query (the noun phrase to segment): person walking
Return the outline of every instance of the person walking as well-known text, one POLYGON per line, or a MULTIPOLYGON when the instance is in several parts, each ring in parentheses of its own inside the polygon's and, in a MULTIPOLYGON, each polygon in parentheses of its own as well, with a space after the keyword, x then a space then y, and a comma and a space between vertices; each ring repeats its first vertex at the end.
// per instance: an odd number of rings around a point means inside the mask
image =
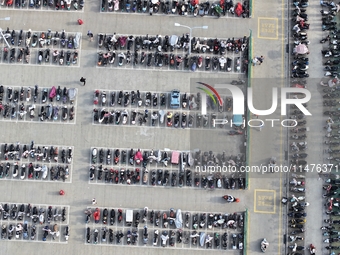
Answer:
POLYGON ((89 30, 87 34, 91 42, 92 40, 93 42, 93 33, 89 30))
POLYGON ((258 64, 261 65, 262 64, 264 60, 264 56, 261 55, 261 57, 257 57, 257 59, 260 63, 258 64))
POLYGON ((96 199, 94 197, 92 200, 92 205, 96 205, 97 203, 96 199))
POLYGON ((80 82, 83 82, 83 86, 85 86, 86 82, 86 78, 82 77, 81 76, 80 82))

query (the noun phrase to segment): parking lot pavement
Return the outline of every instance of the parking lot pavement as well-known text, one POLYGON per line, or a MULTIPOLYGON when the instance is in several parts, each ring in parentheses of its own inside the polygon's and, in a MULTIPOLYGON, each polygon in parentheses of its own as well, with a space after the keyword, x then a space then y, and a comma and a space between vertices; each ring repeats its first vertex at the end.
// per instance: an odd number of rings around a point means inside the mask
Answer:
MULTIPOLYGON (((287 59, 286 48, 288 30, 290 29, 287 25, 287 15, 284 1, 266 3, 264 2, 255 1, 253 8, 254 25, 253 30, 253 57, 261 55, 265 56, 265 61, 260 65, 252 67, 252 86, 256 92, 253 102, 256 107, 260 109, 269 109, 271 101, 265 99, 272 98, 270 87, 283 87, 287 86, 285 81, 286 73, 285 67, 287 59), (273 78, 272 82, 265 84, 261 78, 273 78), (273 9, 275 12, 267 13, 267 9, 273 9)), ((263 238, 267 238, 270 246, 267 252, 274 254, 287 254, 284 243, 285 221, 281 199, 282 192, 285 188, 285 172, 279 173, 249 173, 250 182, 249 187, 249 193, 253 196, 251 200, 247 195, 249 214, 248 254, 261 254, 260 244, 263 238)), ((286 130, 279 126, 272 129, 269 125, 265 125, 260 132, 258 128, 250 128, 249 134, 250 140, 249 164, 253 166, 267 165, 271 157, 276 156, 278 165, 281 164, 285 165, 289 163, 285 159, 285 149, 287 145, 285 144, 286 130)), ((287 116, 281 116, 279 109, 276 112, 268 116, 261 116, 260 119, 283 119, 287 116)))
MULTIPOLYGON (((77 121, 75 125, 36 125, 32 123, 19 123, 1 122, 0 138, 4 141, 29 140, 42 141, 47 144, 68 144, 74 146, 74 168, 72 176, 72 185, 57 182, 51 183, 41 183, 19 182, 5 181, 0 184, 0 194, 4 194, 8 201, 20 202, 64 204, 70 205, 70 215, 71 231, 68 245, 59 245, 57 249, 53 246, 33 242, 23 248, 19 247, 17 242, 3 242, 2 247, 10 254, 22 253, 22 248, 29 254, 39 254, 54 253, 61 254, 98 253, 98 248, 91 245, 84 245, 84 218, 79 216, 92 198, 96 196, 99 206, 111 206, 113 199, 118 206, 129 208, 142 208, 146 206, 157 208, 169 208, 169 203, 183 210, 200 211, 243 211, 252 205, 253 195, 248 198, 244 196, 244 191, 233 190, 232 195, 242 198, 239 204, 224 204, 221 196, 227 194, 225 190, 210 191, 189 189, 172 189, 170 196, 167 190, 158 189, 154 191, 137 187, 94 185, 88 185, 88 159, 90 146, 119 147, 164 148, 190 150, 190 136, 186 130, 175 132, 145 127, 109 129, 91 124, 89 105, 93 104, 92 92, 97 87, 108 90, 132 90, 169 91, 177 87, 184 91, 189 91, 191 78, 196 78, 200 81, 217 78, 215 73, 160 72, 137 70, 109 70, 92 67, 96 61, 96 42, 82 40, 81 68, 54 68, 32 65, 1 65, 3 84, 23 85, 34 84, 44 87, 58 85, 78 88, 77 109, 77 121), (83 75, 87 80, 86 86, 81 86, 79 80, 83 75), (58 193, 61 188, 67 193, 62 197, 58 193)), ((54 30, 78 31, 82 33, 83 39, 89 29, 94 33, 102 32, 123 31, 133 34, 180 34, 188 32, 180 28, 174 28, 174 22, 179 22, 189 26, 209 26, 209 30, 194 31, 193 36, 212 37, 219 37, 227 31, 230 36, 249 35, 249 27, 256 29, 257 23, 247 19, 223 19, 216 25, 216 19, 194 19, 179 17, 147 16, 140 22, 141 15, 113 15, 99 14, 99 2, 86 2, 85 13, 68 12, 27 12, 2 10, 3 16, 11 16, 10 22, 1 21, 1 28, 9 27, 27 30, 31 27, 38 31, 44 31, 49 28, 54 30), (79 14, 84 21, 82 26, 78 25, 79 14)), ((195 146, 210 150, 231 152, 235 144, 235 140, 228 140, 225 131, 219 131, 215 137, 207 136, 204 131, 195 130, 195 146)), ((127 252, 131 255, 140 254, 140 248, 116 246, 113 250, 118 253, 127 252)), ((206 254, 206 251, 177 249, 177 254, 206 254)), ((238 80, 243 75, 223 74, 223 80, 238 80)), ((169 254, 168 249, 156 249, 149 254, 169 254)), ((112 247, 100 246, 101 253, 108 253, 113 251, 112 247)), ((252 241, 250 246, 258 248, 257 242, 252 241)), ((244 148, 243 140, 237 146, 244 148)), ((239 254, 239 251, 235 252, 229 251, 230 254, 239 254)), ((267 218, 260 218, 263 222, 267 222, 267 218)), ((261 143, 257 143, 257 148, 261 148, 261 143)))
MULTIPOLYGON (((54 125, 49 124, 39 125, 28 123, 24 126, 20 123, 14 125, 7 122, 2 122, 2 126, 6 133, 0 134, 3 140, 9 136, 22 141, 27 139, 38 141, 43 141, 47 144, 74 144, 74 166, 71 185, 60 183, 38 183, 33 187, 40 196, 35 196, 33 192, 29 192, 32 188, 32 183, 26 182, 21 183, 21 190, 28 191, 23 195, 17 189, 17 185, 12 182, 4 182, 0 187, 0 193, 7 193, 9 189, 14 191, 9 196, 17 201, 25 201, 35 203, 54 201, 55 204, 70 204, 71 231, 68 245, 58 247, 58 253, 83 251, 95 253, 97 248, 84 244, 84 230, 83 219, 78 216, 91 197, 96 197, 100 206, 112 204, 112 199, 116 200, 118 206, 142 208, 146 205, 155 208, 167 208, 170 203, 183 210, 212 211, 225 211, 220 208, 226 208, 231 211, 240 211, 246 208, 246 200, 240 203, 227 205, 223 204, 221 196, 226 194, 225 190, 208 191, 191 189, 185 189, 185 196, 182 189, 172 189, 170 195, 168 190, 158 189, 154 191, 137 187, 94 185, 88 185, 88 169, 89 148, 93 146, 136 148, 136 146, 143 148, 168 148, 172 150, 188 150, 194 146, 206 150, 225 151, 229 155, 235 154, 234 149, 235 139, 239 145, 237 151, 244 148, 241 136, 227 136, 226 131, 218 131, 216 136, 203 139, 206 135, 203 130, 196 130, 193 137, 203 137, 191 145, 191 132, 182 129, 177 132, 163 132, 167 129, 154 129, 146 127, 139 127, 126 129, 122 128, 108 128, 91 124, 89 107, 93 102, 93 98, 88 96, 93 93, 93 83, 99 84, 102 89, 125 89, 124 82, 128 83, 127 79, 131 72, 123 70, 116 74, 121 78, 112 83, 106 81, 118 78, 104 70, 94 69, 98 71, 86 73, 87 82, 86 86, 78 88, 77 107, 77 121, 75 125, 54 125), (60 189, 66 190, 64 196, 57 195, 60 189), (29 134, 20 132, 22 128, 31 130, 29 134)), ((49 73, 47 68, 42 67, 46 73, 46 77, 36 70, 41 68, 25 67, 25 81, 34 84, 44 84, 46 80, 65 86, 80 86, 79 79, 84 73, 74 73, 65 68, 63 74, 55 73, 49 73), (64 77, 70 77, 70 81, 65 81, 64 77)), ((139 82, 131 85, 131 89, 139 89, 140 84, 149 84, 150 91, 169 91, 179 85, 184 88, 185 83, 190 83, 188 75, 164 76, 150 76, 151 81, 139 72, 134 75, 139 82)), ((133 247, 115 247, 116 252, 129 250, 129 254, 141 253, 133 247)), ((178 253, 194 254, 201 253, 205 255, 206 251, 195 250, 195 251, 178 249, 178 253)), ((41 248, 41 244, 32 244, 29 249, 33 252, 41 248)), ((231 193, 237 197, 242 197, 243 191, 236 190, 231 193)), ((103 252, 112 252, 112 247, 100 246, 103 252)), ((11 250, 17 247, 11 243, 6 241, 6 247, 11 250)), ((14 76, 12 82, 22 83, 21 78, 14 76)), ((156 254, 163 254, 163 249, 155 249, 156 254)), ((54 249, 46 246, 44 252, 54 249)), ((239 252, 227 251, 231 254, 239 254, 239 252)))

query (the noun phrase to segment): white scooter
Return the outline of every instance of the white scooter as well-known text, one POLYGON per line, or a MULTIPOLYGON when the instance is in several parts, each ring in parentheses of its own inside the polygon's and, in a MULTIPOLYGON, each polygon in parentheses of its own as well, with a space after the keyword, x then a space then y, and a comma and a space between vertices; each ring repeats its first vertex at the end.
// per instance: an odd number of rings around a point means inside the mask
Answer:
POLYGON ((167 243, 167 241, 169 238, 167 231, 163 231, 162 235, 161 236, 162 247, 166 247, 167 243))

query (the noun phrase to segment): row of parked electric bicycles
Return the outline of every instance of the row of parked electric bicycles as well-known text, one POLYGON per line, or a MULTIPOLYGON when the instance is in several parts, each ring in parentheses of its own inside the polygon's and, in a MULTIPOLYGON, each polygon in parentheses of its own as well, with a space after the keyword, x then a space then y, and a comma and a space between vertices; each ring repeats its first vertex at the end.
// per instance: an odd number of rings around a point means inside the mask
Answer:
MULTIPOLYGON (((115 91, 95 90, 93 102, 96 105, 104 107, 112 107, 114 106, 123 108, 136 107, 145 107, 153 109, 184 109, 200 111, 201 109, 201 92, 193 93, 181 93, 176 89, 169 92, 162 92, 164 93, 145 91, 115 91)), ((206 95, 206 108, 208 111, 219 112, 231 112, 233 108, 233 98, 220 96, 218 99, 214 94, 212 97, 206 95), (218 100, 221 99, 222 103, 217 105, 218 100)), ((245 84, 245 80, 238 80, 240 81, 233 80, 230 84, 237 85, 241 85, 245 84)))
POLYGON ((210 151, 201 152, 200 150, 191 151, 187 151, 153 150, 154 149, 149 150, 133 149, 115 148, 117 149, 105 148, 96 149, 95 147, 91 149, 91 164, 103 164, 109 167, 113 165, 121 166, 140 167, 147 168, 152 167, 153 163, 157 167, 173 167, 175 164, 177 170, 183 171, 187 168, 195 168, 195 170, 205 171, 209 172, 208 169, 209 166, 216 167, 220 167, 221 169, 232 168, 238 169, 246 164, 243 153, 236 156, 227 156, 226 152, 224 151, 220 154, 210 151))
POLYGON ((47 88, 39 89, 38 84, 31 88, 32 87, 16 87, 0 85, 0 113, 3 119, 28 120, 43 121, 70 121, 74 120, 75 114, 74 102, 76 98, 77 91, 73 88, 66 88, 62 89, 59 85, 57 89, 54 85, 51 89, 47 88), (39 105, 36 104, 40 104, 40 109, 38 110, 39 105))
POLYGON ((203 71, 228 72, 244 73, 247 67, 244 61, 242 61, 240 57, 233 58, 227 57, 216 57, 208 56, 204 57, 200 55, 193 55, 185 54, 184 56, 180 55, 159 53, 148 53, 142 52, 140 55, 137 51, 132 54, 128 50, 126 53, 122 52, 117 53, 113 51, 108 53, 98 52, 98 58, 97 65, 104 67, 114 67, 141 68, 149 69, 154 68, 174 70, 203 71))
POLYGON ((321 229, 323 233, 323 242, 327 245, 325 248, 334 252, 338 252, 340 248, 337 244, 339 242, 340 234, 339 223, 340 225, 340 208, 339 203, 340 199, 338 195, 340 180, 338 175, 331 174, 326 177, 324 186, 323 187, 323 194, 325 210, 327 217, 324 221, 325 224, 321 229))
POLYGON ((175 230, 165 230, 152 228, 151 232, 146 225, 142 231, 135 228, 131 228, 127 230, 123 229, 115 231, 110 228, 105 227, 92 229, 89 227, 86 228, 86 244, 119 245, 146 246, 163 247, 186 249, 194 248, 218 249, 226 250, 230 249, 235 250, 243 250, 244 237, 243 233, 234 233, 229 236, 227 232, 220 233, 216 232, 191 231, 175 230), (140 236, 143 238, 138 238, 140 236))
POLYGON ((31 145, 25 145, 21 146, 20 143, 14 144, 1 144, 3 159, 4 161, 0 162, 0 178, 9 179, 18 179, 23 180, 27 179, 38 180, 48 180, 55 181, 59 180, 66 181, 69 177, 70 167, 72 163, 73 155, 73 147, 63 148, 65 147, 51 146, 36 146, 32 140, 31 145))
POLYGON ((246 37, 234 40, 234 38, 226 40, 218 39, 206 39, 202 40, 194 38, 191 41, 191 45, 189 45, 190 41, 189 35, 184 35, 180 38, 175 35, 162 37, 158 35, 154 37, 148 35, 144 37, 140 36, 123 36, 99 34, 99 48, 105 47, 106 53, 101 50, 98 54, 97 66, 116 66, 121 67, 123 66, 138 67, 142 66, 151 68, 152 67, 180 69, 187 69, 193 71, 200 70, 211 70, 229 72, 245 72, 247 66, 245 54, 238 53, 248 51, 248 38, 246 37), (170 49, 170 52, 181 49, 181 52, 190 50, 189 53, 179 54, 171 53, 167 53, 170 49), (209 53, 209 56, 199 54, 200 53, 209 53), (229 56, 225 56, 228 51, 232 54, 229 56), (190 51, 198 54, 191 55, 190 51))
MULTIPOLYGON (((306 152, 307 146, 307 142, 306 142, 308 127, 304 116, 301 111, 294 106, 291 106, 290 112, 291 118, 296 120, 297 126, 291 130, 290 139, 290 158, 292 165, 291 173, 289 173, 289 193, 290 197, 282 200, 284 204, 288 204, 288 225, 289 231, 288 244, 288 248, 292 253, 297 254, 306 249, 304 241, 305 224, 307 214, 305 211, 309 203, 305 201, 305 176, 298 173, 309 172, 304 168, 308 167, 306 159, 308 155, 306 152)), ((291 87, 304 88, 307 86, 307 82, 306 78, 309 77, 308 71, 309 60, 306 54, 309 54, 307 31, 309 28, 307 9, 308 5, 308 0, 301 0, 292 2, 295 8, 293 12, 293 36, 294 46, 293 53, 295 57, 292 63, 292 75, 291 87)), ((294 97, 298 97, 301 95, 297 94, 290 96, 294 97)), ((307 107, 306 103, 303 107, 307 107)))
POLYGON ((299 172, 292 171, 290 175, 289 184, 290 188, 289 191, 290 197, 286 198, 286 197, 282 198, 282 203, 288 206, 288 225, 289 229, 288 238, 288 248, 292 253, 297 254, 302 251, 306 249, 304 239, 304 234, 306 230, 305 226, 307 214, 306 209, 309 205, 309 203, 305 201, 305 182, 306 180, 304 175, 298 174, 299 172))
POLYGON ((233 0, 221 0, 218 2, 211 2, 207 1, 201 3, 197 0, 175 0, 171 1, 163 0, 124 0, 102 0, 101 5, 101 12, 113 12, 140 13, 146 13, 150 15, 157 14, 163 14, 167 15, 170 14, 175 15, 200 17, 207 16, 219 17, 223 16, 240 17, 246 18, 250 16, 249 7, 249 1, 238 2, 234 4, 233 0))
POLYGON ((23 163, 20 166, 18 162, 14 162, 12 165, 10 162, 0 162, 0 178, 5 179, 16 179, 25 180, 27 177, 27 180, 44 180, 57 181, 61 181, 65 182, 69 177, 69 166, 67 165, 64 166, 58 165, 47 166, 46 164, 35 164, 31 163, 31 162, 27 164, 23 163))
POLYGON ((97 208, 93 210, 89 208, 85 210, 86 219, 85 221, 87 225, 93 221, 97 224, 101 224, 101 227, 95 227, 92 231, 90 227, 86 227, 86 242, 97 244, 130 245, 144 245, 183 248, 192 248, 196 247, 222 249, 243 249, 243 242, 244 237, 242 233, 235 233, 240 229, 243 233, 244 221, 244 213, 223 214, 221 213, 205 213, 189 212, 183 213, 180 209, 176 210, 172 208, 167 211, 158 211, 150 210, 146 207, 142 210, 97 208), (231 248, 228 247, 228 229, 232 232, 231 241, 231 248), (149 238, 149 232, 153 233, 153 238, 149 238), (139 234, 143 237, 138 241, 139 234), (140 225, 145 226, 140 229, 140 225))
POLYGON ((167 35, 164 36, 160 35, 148 35, 144 36, 136 35, 123 35, 114 33, 110 34, 98 33, 98 45, 99 49, 104 48, 109 52, 114 51, 124 51, 126 50, 132 52, 153 52, 166 53, 176 51, 177 53, 190 50, 191 48, 191 52, 198 53, 207 53, 215 55, 224 55, 232 53, 236 54, 240 54, 248 49, 248 38, 245 36, 241 38, 230 38, 226 39, 210 38, 190 38, 190 34, 183 34, 182 36, 172 35, 171 36, 167 35))
MULTIPOLYGON (((290 114, 291 114, 290 118, 296 121, 291 123, 296 127, 290 129, 290 152, 291 172, 303 172, 308 171, 307 159, 308 155, 306 152, 307 148, 307 134, 309 130, 305 116, 295 105, 290 107, 290 114)), ((297 79, 299 80, 292 80, 292 87, 306 86, 307 80, 297 79)), ((300 94, 292 94, 291 97, 296 98, 303 96, 300 94)), ((307 108, 308 107, 307 103, 302 105, 307 108)))
POLYGON ((62 50, 54 50, 48 49, 44 50, 40 49, 38 50, 34 50, 32 55, 31 51, 28 47, 24 48, 10 48, 4 47, 2 52, 0 49, 0 59, 2 59, 2 63, 18 63, 29 64, 50 65, 50 64, 63 66, 78 65, 78 51, 76 50, 72 52, 69 50, 66 51, 62 50), (31 59, 33 55, 34 60, 31 59))
POLYGON ((22 30, 18 31, 7 29, 4 33, 4 38, 11 47, 10 49, 6 45, 1 52, 1 58, 2 63, 27 63, 36 64, 49 63, 63 65, 74 65, 78 64, 78 50, 80 43, 81 33, 66 33, 64 29, 60 32, 56 31, 54 34, 49 28, 48 32, 33 32, 29 29, 26 33, 22 30), (31 51, 33 50, 29 47, 40 49, 31 51), (34 56, 35 61, 30 61, 34 56))
POLYGON ((34 224, 29 224, 28 221, 24 221, 24 223, 13 223, 15 222, 3 223, 1 226, 1 240, 21 240, 32 241, 39 240, 37 241, 63 242, 67 242, 69 235, 69 226, 62 226, 64 234, 64 239, 61 238, 60 232, 58 224, 51 225, 47 225, 43 228, 38 225, 34 224), (42 239, 40 241, 38 238, 39 235, 42 235, 42 239))
MULTIPOLYGON (((324 47, 322 51, 323 58, 322 58, 325 74, 320 84, 323 91, 323 109, 326 119, 324 128, 326 129, 325 153, 328 154, 325 161, 333 165, 334 169, 337 168, 340 161, 339 152, 340 143, 338 141, 340 138, 338 130, 338 113, 337 100, 339 96, 338 89, 339 82, 338 75, 338 64, 340 63, 337 57, 339 54, 337 44, 339 35, 336 16, 340 9, 339 5, 332 2, 326 2, 322 1, 321 4, 323 8, 321 11, 322 27, 322 31, 327 31, 327 35, 320 40, 320 43, 324 44, 327 48, 324 47)), ((324 220, 325 225, 321 227, 323 242, 325 243, 325 247, 332 254, 339 253, 340 249, 339 245, 338 245, 340 233, 339 227, 336 225, 340 223, 340 216, 338 192, 338 187, 340 183, 339 176, 330 173, 325 176, 323 190, 324 206, 327 217, 324 220)))
MULTIPOLYGON (((241 115, 239 120, 237 116, 232 117, 227 114, 219 114, 215 113, 202 115, 199 111, 201 108, 201 96, 200 91, 196 94, 185 93, 181 94, 179 90, 175 89, 168 93, 163 93, 132 91, 103 91, 95 90, 94 95, 94 104, 103 106, 93 110, 93 119, 94 123, 104 124, 127 125, 142 125, 166 127, 199 128, 234 127, 242 130, 230 130, 229 135, 242 135, 244 126, 241 115), (150 115, 148 108, 142 111, 137 110, 142 107, 144 108, 149 107, 153 110, 150 115), (179 109, 179 112, 165 111, 167 109, 179 109), (116 109, 105 108, 115 106, 123 109, 116 109), (126 109, 134 106, 139 108, 135 109, 126 109), (181 112, 185 109, 192 111, 190 112, 181 112), (191 112, 196 110, 196 113, 191 112)), ((218 98, 215 96, 210 97, 206 96, 206 109, 210 112, 231 112, 233 108, 233 99, 230 97, 222 97, 218 98), (220 99, 222 104, 216 104, 220 99)), ((241 85, 246 82, 242 80, 238 81, 234 80, 230 83, 236 85, 241 85)))
POLYGON ((93 109, 93 120, 95 124, 115 125, 122 126, 129 125, 159 127, 190 128, 206 129, 225 128, 229 129, 228 135, 242 135, 244 127, 242 123, 232 126, 236 128, 230 131, 231 125, 228 121, 232 119, 227 115, 218 114, 214 113, 202 115, 201 113, 179 112, 174 112, 170 111, 166 112, 163 110, 152 111, 151 117, 148 110, 141 111, 131 110, 131 112, 125 109, 118 110, 102 108, 102 109, 93 109))
POLYGON ((22 161, 22 162, 27 161, 35 162, 52 163, 62 163, 71 164, 73 157, 73 147, 67 147, 48 145, 50 146, 42 145, 36 145, 34 141, 30 141, 32 143, 28 144, 21 145, 20 142, 14 143, 1 143, 0 145, 2 153, 3 160, 22 161))
POLYGON ((76 89, 64 87, 63 90, 59 85, 56 89, 55 85, 50 88, 39 88, 38 84, 33 87, 26 87, 6 86, 0 85, 0 102, 4 101, 8 103, 18 104, 21 102, 29 102, 41 104, 53 103, 54 104, 68 104, 72 105, 75 101, 77 92, 76 89))
POLYGON ((8 26, 6 30, 7 31, 3 31, 3 39, 5 38, 8 44, 12 47, 22 47, 26 48, 27 47, 38 48, 69 49, 78 49, 80 45, 81 33, 73 33, 67 32, 63 29, 61 32, 57 31, 54 34, 49 28, 46 33, 46 31, 38 32, 40 31, 33 31, 30 29, 26 31, 22 30, 10 30, 8 26))
POLYGON ((66 207, 54 206, 23 204, 17 204, 4 203, 0 204, 1 226, 1 240, 38 240, 38 236, 41 236, 40 232, 43 232, 42 241, 47 241, 56 240, 60 242, 64 242, 68 240, 69 236, 69 228, 67 224, 67 211, 66 207), (64 231, 64 241, 60 236, 60 232, 59 227, 62 227, 64 231), (43 227, 39 225, 46 225, 43 227))
POLYGON ((142 171, 138 168, 108 168, 101 165, 97 167, 93 165, 90 168, 90 181, 96 181, 96 183, 116 184, 139 185, 148 185, 156 187, 191 187, 207 189, 223 189, 221 188, 230 189, 245 189, 245 180, 244 176, 235 177, 235 175, 226 176, 228 175, 209 173, 199 173, 188 169, 183 172, 178 172, 178 170, 156 169, 147 170, 145 167, 142 171))
POLYGON ((244 164, 243 155, 233 156, 227 157, 224 152, 220 155, 215 155, 212 151, 203 153, 202 156, 200 151, 195 152, 195 157, 191 152, 167 151, 150 151, 144 150, 144 153, 139 149, 136 150, 132 149, 129 151, 125 149, 102 149, 92 148, 91 165, 89 171, 89 180, 98 183, 116 184, 161 186, 176 187, 192 187, 208 189, 220 188, 231 189, 245 189, 246 182, 243 175, 234 176, 236 171, 244 164), (230 175, 222 175, 229 169, 234 174, 230 175), (215 171, 211 172, 209 167, 213 167, 215 171), (169 169, 164 169, 164 167, 169 167, 169 169))
POLYGON ((6 220, 10 220, 11 221, 15 220, 19 222, 26 221, 30 221, 35 224, 38 223, 42 224, 46 223, 50 224, 51 222, 62 224, 67 221, 67 212, 66 207, 62 207, 54 205, 49 206, 43 205, 20 204, 2 203, 0 206, 0 215, 2 215, 2 223, 6 220))
MULTIPOLYGON (((289 203, 288 223, 289 231, 289 239, 288 248, 294 253, 305 250, 303 233, 305 232, 304 224, 306 221, 305 217, 307 216, 305 209, 309 204, 305 199, 304 192, 305 194, 305 176, 297 173, 304 172, 306 167, 308 167, 306 159, 308 155, 306 152, 307 146, 306 140, 307 136, 306 132, 310 129, 306 125, 307 123, 301 111, 294 106, 292 106, 290 110, 291 118, 296 120, 297 126, 291 130, 290 139, 290 158, 292 165, 289 182, 290 188, 289 193, 291 197, 283 199, 283 203, 289 203)), ((290 87, 305 88, 307 84, 307 80, 305 78, 309 77, 308 71, 309 60, 307 56, 309 53, 308 45, 310 43, 306 32, 309 28, 307 9, 309 5, 307 0, 300 0, 296 1, 293 1, 293 21, 292 25, 294 46, 293 53, 295 57, 292 63, 292 68, 291 75, 293 79, 290 87)), ((290 96, 294 97, 298 97, 301 95, 297 94, 290 96)), ((307 107, 306 103, 303 107, 307 107)))
MULTIPOLYGON (((306 151, 307 149, 307 144, 306 140, 309 129, 306 125, 307 123, 304 116, 301 111, 294 106, 291 106, 290 112, 291 118, 296 120, 296 127, 291 129, 290 134, 290 158, 292 167, 289 174, 289 184, 290 188, 289 191, 290 197, 282 200, 283 203, 289 205, 288 214, 288 219, 289 237, 288 248, 292 253, 297 254, 306 248, 304 245, 304 234, 306 230, 304 226, 307 214, 305 210, 309 203, 305 201, 305 176, 299 173, 308 172, 307 155, 306 151)), ((299 78, 291 81, 291 87, 303 88, 306 87, 307 83, 306 79, 299 78)), ((291 97, 298 97, 301 95, 297 94, 295 95, 291 95, 291 97)), ((293 62, 293 66, 296 61, 302 61, 298 59, 293 62)), ((293 67, 293 78, 294 74, 295 67, 293 67)), ((307 107, 307 103, 302 106, 307 107)))
POLYGON ((38 0, 1 0, 0 4, 0 8, 4 8, 5 7, 9 8, 22 9, 28 9, 29 7, 30 11, 33 8, 38 9, 43 11, 50 10, 74 10, 82 10, 84 6, 85 1, 83 0, 65 0, 67 1, 61 0, 42 0, 44 1, 38 0))
POLYGON ((182 213, 181 209, 176 210, 172 208, 166 211, 155 210, 151 210, 147 207, 141 210, 123 209, 94 208, 96 209, 87 208, 84 212, 86 216, 86 225, 93 221, 96 225, 102 222, 102 224, 120 227, 128 227, 132 226, 139 229, 139 224, 148 225, 165 228, 172 228, 183 229, 185 228, 194 230, 201 229, 227 229, 227 228, 235 230, 240 229, 242 230, 244 226, 244 212, 231 214, 227 213, 198 213, 190 212, 182 213))

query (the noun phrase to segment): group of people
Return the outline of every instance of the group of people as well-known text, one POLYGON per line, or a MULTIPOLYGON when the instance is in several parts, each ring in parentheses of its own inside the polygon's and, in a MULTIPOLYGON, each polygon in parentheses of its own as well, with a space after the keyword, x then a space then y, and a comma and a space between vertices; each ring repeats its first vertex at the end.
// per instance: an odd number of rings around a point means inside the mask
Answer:
POLYGON ((253 66, 256 66, 257 64, 260 65, 262 64, 264 60, 264 56, 261 55, 260 57, 254 57, 252 61, 253 62, 253 66))

